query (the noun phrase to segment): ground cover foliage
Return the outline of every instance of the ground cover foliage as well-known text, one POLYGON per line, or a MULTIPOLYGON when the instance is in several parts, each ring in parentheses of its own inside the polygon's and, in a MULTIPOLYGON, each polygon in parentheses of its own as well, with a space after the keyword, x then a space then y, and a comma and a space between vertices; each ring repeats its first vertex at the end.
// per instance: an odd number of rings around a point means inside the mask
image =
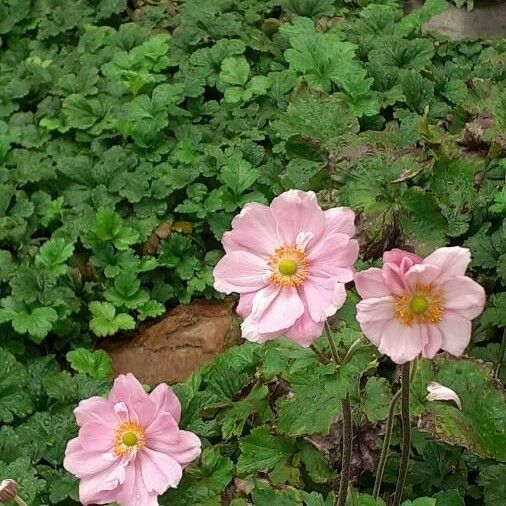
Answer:
MULTIPOLYGON (((441 245, 464 245, 473 251, 472 274, 489 293, 487 309, 476 325, 467 359, 420 362, 413 384, 412 407, 415 431, 406 505, 503 505, 506 450, 502 337, 506 315, 505 192, 506 69, 504 40, 452 41, 421 33, 422 23, 445 8, 443 0, 428 0, 422 8, 405 16, 398 1, 229 0, 129 3, 123 0, 1 0, 0 7, 0 359, 0 477, 18 478, 28 504, 76 504, 76 482, 60 468, 65 444, 77 431, 70 412, 79 399, 108 392, 111 370, 106 354, 89 351, 100 338, 135 329, 137 323, 162 315, 166 308, 199 297, 214 297, 211 271, 221 254, 219 239, 234 216, 247 201, 265 202, 288 187, 315 190, 323 206, 349 205, 358 212, 363 267, 374 264, 386 248, 408 247, 423 255, 441 245), (454 389, 462 399, 463 409, 425 400, 427 382, 434 380, 454 389)), ((353 405, 355 431, 354 490, 349 504, 378 505, 370 496, 388 405, 397 377, 392 367, 366 344, 336 374, 332 365, 320 362, 312 352, 278 341, 259 347, 249 344, 235 347, 176 389, 183 402, 183 425, 203 438, 205 449, 199 462, 189 468, 179 489, 166 493, 161 504, 194 505, 328 505, 339 480, 339 399, 348 391, 353 405)), ((356 297, 351 286, 348 301, 334 329, 342 355, 359 334, 353 316, 356 297)), ((394 452, 387 466, 385 491, 392 491, 399 456, 394 452)))

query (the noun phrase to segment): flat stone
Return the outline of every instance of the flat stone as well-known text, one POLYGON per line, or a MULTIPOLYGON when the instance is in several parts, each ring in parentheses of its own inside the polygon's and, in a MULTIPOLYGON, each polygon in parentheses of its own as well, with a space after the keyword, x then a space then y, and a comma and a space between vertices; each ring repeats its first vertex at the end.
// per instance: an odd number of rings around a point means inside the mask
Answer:
POLYGON ((168 311, 162 319, 140 328, 135 336, 122 339, 112 338, 103 342, 102 346, 111 356, 115 375, 131 372, 142 382, 153 385, 162 382, 171 382, 184 380, 199 368, 232 345, 241 341, 239 320, 235 313, 235 300, 229 297, 223 301, 213 301, 197 300, 188 305, 182 305, 168 311))
MULTIPOLYGON (((506 37, 506 3, 502 2, 483 2, 479 0, 475 0, 475 6, 473 10, 469 11, 464 8, 458 8, 454 5, 450 4, 446 11, 432 18, 429 22, 424 25, 423 32, 435 32, 446 36, 454 40, 459 40, 472 38, 493 37, 506 37)), ((406 0, 405 5, 406 11, 409 12, 420 7, 424 4, 424 0, 406 0)))

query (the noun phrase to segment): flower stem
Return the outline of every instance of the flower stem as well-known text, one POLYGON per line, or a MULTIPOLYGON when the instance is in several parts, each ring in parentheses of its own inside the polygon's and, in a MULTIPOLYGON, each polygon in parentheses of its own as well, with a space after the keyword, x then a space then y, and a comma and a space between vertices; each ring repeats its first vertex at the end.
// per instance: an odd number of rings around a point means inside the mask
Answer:
POLYGON ((333 359, 337 367, 338 365, 339 367, 340 361, 339 354, 338 354, 333 337, 331 328, 327 321, 325 321, 325 325, 326 333, 333 359))
POLYGON ((16 495, 14 499, 15 503, 19 506, 28 506, 26 502, 18 496, 16 495))
POLYGON ((311 344, 310 347, 311 351, 312 350, 319 360, 321 362, 324 364, 328 364, 329 363, 329 359, 321 352, 318 350, 314 344, 311 344))
POLYGON ((401 501, 406 479, 408 469, 410 449, 411 447, 411 437, 409 395, 410 385, 410 363, 408 362, 402 365, 401 374, 401 408, 402 430, 402 448, 400 466, 393 503, 393 506, 399 506, 401 501))
POLYGON ((342 457, 341 474, 339 489, 336 505, 339 506, 345 506, 347 498, 350 476, 352 452, 352 442, 353 434, 352 421, 351 406, 348 393, 341 401, 343 421, 342 457))
POLYGON ((354 341, 348 349, 342 361, 343 364, 347 363, 351 358, 356 350, 362 346, 363 342, 361 336, 354 341))
POLYGON ((498 362, 495 373, 495 378, 498 379, 500 378, 500 374, 505 355, 506 351, 506 327, 503 332, 503 334, 498 357, 498 362))
POLYGON ((377 469, 373 491, 373 495, 374 499, 377 499, 379 495, 383 478, 386 462, 388 457, 395 416, 396 407, 400 394, 400 390, 398 390, 391 399, 388 416, 385 429, 385 434, 381 453, 377 469))

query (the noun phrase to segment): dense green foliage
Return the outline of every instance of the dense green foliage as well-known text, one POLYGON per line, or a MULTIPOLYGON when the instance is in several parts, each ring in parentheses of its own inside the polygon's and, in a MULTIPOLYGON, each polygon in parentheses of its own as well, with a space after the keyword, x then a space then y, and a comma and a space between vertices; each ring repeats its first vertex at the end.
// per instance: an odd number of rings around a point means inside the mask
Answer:
MULTIPOLYGON (((0 360, 7 365, 0 373, 0 478, 16 475, 30 504, 74 504, 76 483, 60 469, 64 440, 75 432, 70 409, 81 398, 106 391, 110 367, 105 355, 68 349, 92 346, 99 338, 134 329, 137 323, 161 315, 166 307, 198 297, 214 297, 211 270, 220 255, 220 237, 246 201, 266 202, 289 187, 316 190, 322 206, 349 205, 358 212, 363 265, 375 262, 385 249, 404 246, 424 254, 443 244, 466 245, 473 253, 472 275, 488 289, 489 307, 478 321, 468 353, 474 359, 421 364, 414 390, 413 410, 420 419, 408 491, 415 505, 503 504, 504 494, 504 404, 494 375, 505 355, 500 346, 506 312, 506 189, 506 73, 504 40, 454 42, 421 33, 422 23, 445 8, 444 0, 428 0, 422 9, 405 16, 398 0, 200 0, 145 2, 118 0, 0 0, 0 360), (454 388, 463 398, 464 409, 424 402, 426 381, 434 379, 454 388), (61 360, 45 357, 47 349, 61 360)), ((200 462, 188 470, 180 489, 166 494, 166 504, 244 504, 250 490, 253 504, 330 505, 338 468, 339 400, 344 391, 352 395, 360 461, 354 464, 356 490, 369 493, 383 423, 394 380, 393 371, 366 346, 335 376, 332 366, 319 363, 311 353, 279 342, 260 347, 239 346, 178 388, 184 403, 183 424, 203 437, 207 447, 200 462)), ((346 320, 337 334, 344 351, 358 334, 352 318, 354 295, 350 290, 350 303, 341 316, 346 320)), ((387 468, 386 482, 395 482, 396 454, 387 468)), ((375 505, 371 498, 357 496, 354 504, 375 505)))

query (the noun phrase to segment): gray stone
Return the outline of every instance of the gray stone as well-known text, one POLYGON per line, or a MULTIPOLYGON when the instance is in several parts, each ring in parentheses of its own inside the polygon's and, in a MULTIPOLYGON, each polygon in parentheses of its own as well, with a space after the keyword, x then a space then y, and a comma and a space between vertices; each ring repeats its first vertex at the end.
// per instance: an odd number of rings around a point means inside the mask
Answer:
MULTIPOLYGON (((480 2, 480 0, 475 0, 475 6, 473 10, 469 12, 463 8, 458 8, 454 5, 450 4, 446 11, 432 18, 424 27, 424 32, 433 32, 442 34, 454 40, 459 40, 472 38, 493 37, 506 37, 506 2, 480 2)), ((424 0, 407 0, 405 4, 407 13, 420 7, 424 2, 424 0)))

